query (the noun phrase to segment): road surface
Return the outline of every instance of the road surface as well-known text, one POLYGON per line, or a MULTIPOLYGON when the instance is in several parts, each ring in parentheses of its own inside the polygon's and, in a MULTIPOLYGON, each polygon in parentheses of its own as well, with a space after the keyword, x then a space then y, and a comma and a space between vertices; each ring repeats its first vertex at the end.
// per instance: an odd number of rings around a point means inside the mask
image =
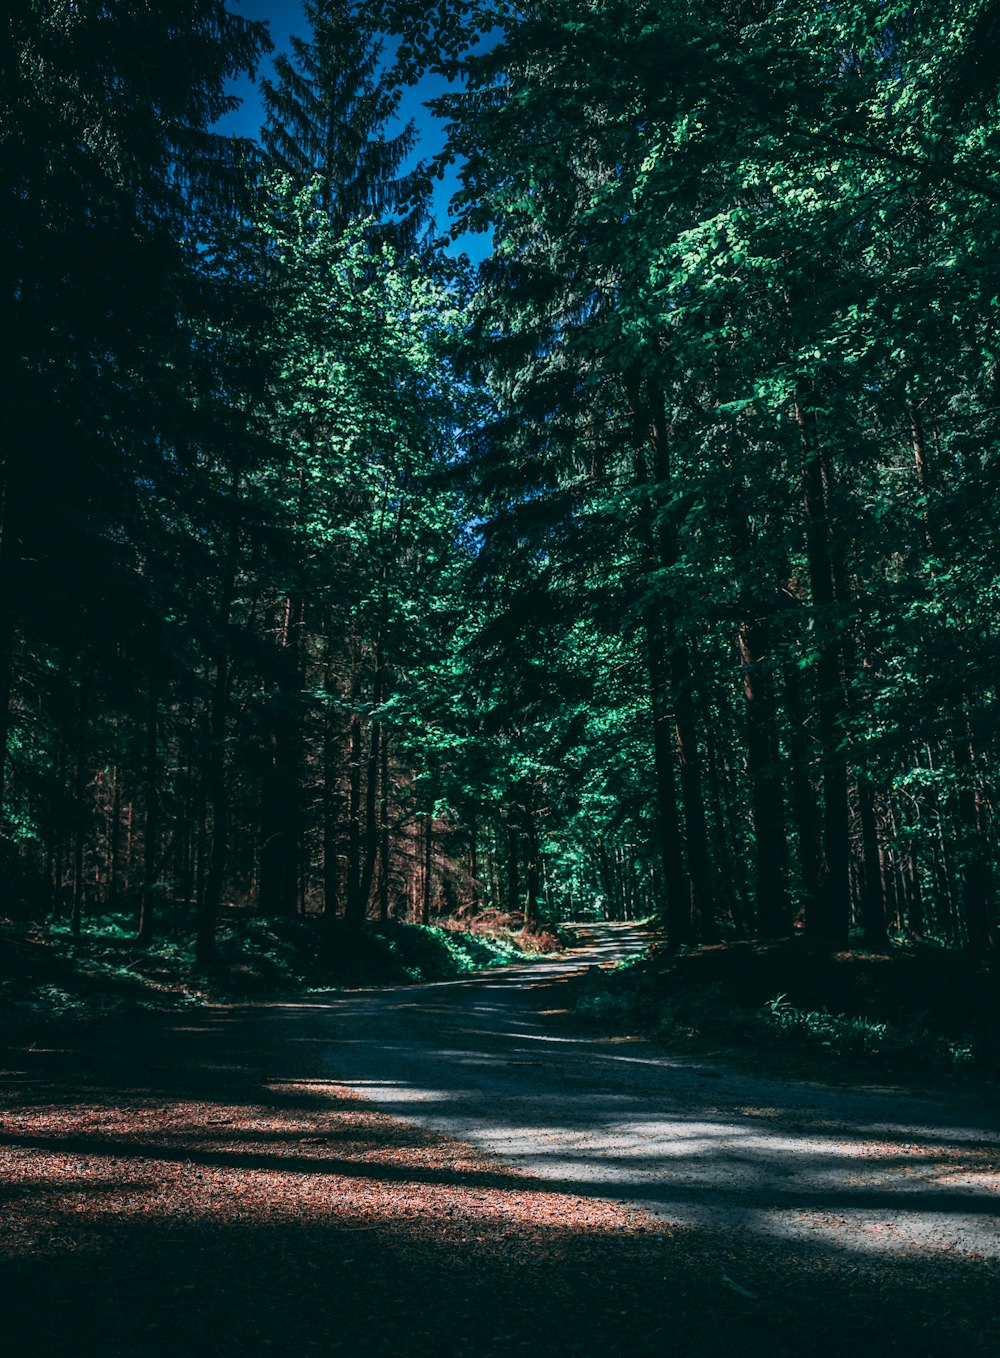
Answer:
POLYGON ((824 1248, 882 1252, 941 1251, 976 1258, 1000 1258, 999 1200, 1000 1134, 994 1114, 969 1102, 943 1103, 888 1089, 854 1089, 773 1078, 670 1054, 649 1042, 579 1035, 553 1018, 565 1005, 565 981, 588 966, 604 966, 639 949, 644 939, 635 925, 588 925, 585 945, 561 958, 439 984, 347 994, 320 1011, 324 1066, 332 1079, 351 1085, 381 1110, 464 1141, 569 1192, 620 1200, 672 1223, 814 1242, 824 1248))

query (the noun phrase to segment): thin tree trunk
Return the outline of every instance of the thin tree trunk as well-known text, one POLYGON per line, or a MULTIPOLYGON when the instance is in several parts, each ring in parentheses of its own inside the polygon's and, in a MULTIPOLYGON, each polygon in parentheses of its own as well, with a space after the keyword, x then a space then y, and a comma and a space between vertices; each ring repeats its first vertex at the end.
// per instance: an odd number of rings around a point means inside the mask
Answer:
MULTIPOLYGON (((338 780, 337 741, 331 713, 328 706, 324 714, 322 745, 323 772, 322 813, 323 877, 323 915, 328 924, 337 918, 339 907, 338 816, 341 801, 338 780)), ((325 688, 328 695, 334 691, 333 661, 328 659, 325 678, 325 688)))
POLYGON ((120 765, 116 761, 112 773, 113 786, 109 841, 107 908, 112 909, 116 907, 120 893, 122 818, 122 797, 121 786, 122 778, 120 765))
POLYGON ((143 835, 143 877, 137 942, 144 946, 151 942, 155 933, 155 901, 161 830, 160 819, 158 734, 159 712, 158 696, 155 687, 151 684, 148 700, 144 778, 145 804, 143 835))
POLYGON ((13 476, 8 472, 0 481, 0 827, 4 823, 6 812, 6 790, 8 746, 10 736, 13 693, 13 661, 15 626, 14 602, 18 595, 15 573, 16 553, 12 528, 13 518, 13 476))
POLYGON ((383 728, 381 738, 380 799, 379 810, 379 918, 381 923, 386 923, 389 918, 390 853, 389 807, 390 790, 389 773, 389 745, 388 732, 383 728))
POLYGON ((71 932, 74 938, 80 937, 84 902, 84 849, 86 833, 84 803, 86 791, 86 764, 85 760, 86 738, 85 705, 81 694, 78 722, 76 754, 73 781, 73 879, 71 917, 71 932))
POLYGON ((433 797, 429 797, 429 804, 425 815, 421 915, 421 922, 426 926, 430 925, 431 915, 431 904, 433 849, 433 797))
POLYGON ((478 820, 475 804, 470 802, 468 813, 469 850, 468 858, 469 894, 469 903, 473 912, 479 908, 480 900, 479 868, 478 853, 478 820))
POLYGON ((612 877, 611 867, 604 839, 599 837, 597 841, 597 869, 605 901, 604 915, 606 919, 614 919, 618 918, 615 887, 612 877))
POLYGON ((733 921, 742 937, 747 938, 751 935, 745 889, 745 879, 736 855, 737 837, 732 808, 732 799, 726 796, 726 789, 720 766, 719 733, 708 726, 706 733, 707 774, 711 803, 715 809, 717 860, 723 867, 721 893, 733 921))
POLYGON ((786 886, 787 856, 776 709, 769 666, 773 645, 770 623, 764 616, 755 616, 748 599, 744 599, 744 617, 738 635, 747 723, 747 763, 751 793, 751 812, 754 830, 754 872, 757 933, 766 937, 786 935, 791 929, 791 910, 786 886))
POLYGON ((543 880, 543 890, 547 914, 550 920, 557 921, 557 912, 551 879, 546 858, 542 854, 541 861, 543 880))
MULTIPOLYGON (((360 928, 365 918, 375 873, 378 844, 378 808, 377 799, 381 730, 381 724, 373 712, 370 722, 369 739, 365 771, 364 814, 363 828, 361 822, 361 795, 353 770, 356 762, 360 779, 361 735, 360 715, 355 713, 356 723, 352 722, 352 794, 350 863, 345 913, 345 920, 351 928, 360 928)), ((384 678, 384 658, 376 644, 373 690, 373 707, 376 712, 382 703, 384 678)))
POLYGON ((511 816, 506 823, 507 851, 508 870, 507 875, 507 910, 509 914, 514 915, 520 911, 521 900, 519 868, 519 857, 518 832, 511 816))
POLYGON ((825 483, 821 456, 813 441, 810 417, 800 397, 794 405, 800 432, 803 502, 805 511, 807 558, 818 649, 816 671, 820 742, 822 754, 823 807, 822 859, 819 894, 811 909, 807 903, 806 928, 810 936, 846 943, 850 917, 850 843, 845 719, 846 703, 842 680, 840 648, 834 619, 835 597, 825 483))
POLYGON ((651 619, 647 619, 646 632, 650 708, 652 717, 654 766, 665 896, 664 925, 670 947, 689 944, 693 938, 693 929, 690 882, 685 867, 684 843, 680 825, 675 767, 676 753, 671 731, 673 723, 666 692, 666 660, 659 626, 651 619))
MULTIPOLYGON (((199 857, 204 879, 197 893, 196 959, 203 964, 213 963, 216 955, 216 930, 229 854, 230 806, 227 761, 228 716, 230 673, 230 650, 228 637, 234 603, 239 553, 239 523, 234 516, 229 527, 219 603, 214 632, 216 647, 214 679, 210 702, 207 765, 202 777, 202 786, 212 814, 212 835, 207 860, 203 849, 199 857)), ((230 488, 233 506, 238 502, 241 479, 239 472, 234 472, 230 488)))
MULTIPOLYGON (((693 679, 693 662, 688 644, 668 628, 664 635, 666 657, 680 774, 680 796, 683 809, 693 929, 707 942, 717 938, 714 873, 709 847, 693 679)), ((680 545, 673 519, 667 508, 672 482, 668 429, 662 394, 657 388, 653 394, 650 434, 655 501, 658 507, 654 527, 659 566, 670 569, 680 560, 680 545)))
MULTIPOLYGON (((958 780, 957 811, 962 830, 964 860, 961 873, 963 918, 969 951, 979 954, 993 952, 997 942, 992 859, 985 831, 985 818, 981 790, 977 784, 976 755, 970 731, 969 713, 972 707, 967 694, 963 694, 958 706, 952 750, 958 780)), ((907 405, 919 491, 921 495, 925 543, 929 549, 934 547, 928 512, 933 479, 933 469, 918 406, 911 401, 907 405)))
MULTIPOLYGON (((686 946, 693 940, 692 891, 681 827, 676 765, 675 718, 672 702, 671 670, 661 610, 654 601, 645 609, 644 624, 657 810, 664 889, 662 920, 670 947, 686 946)), ((642 550, 646 571, 652 576, 663 563, 663 529, 656 526, 664 517, 664 502, 669 489, 669 469, 665 440, 650 437, 650 419, 645 411, 639 379, 629 379, 635 481, 642 497, 636 523, 636 534, 642 550), (651 472, 647 461, 651 455, 654 465, 651 472)))
POLYGON ((194 832, 195 800, 195 739, 198 723, 196 704, 192 701, 184 731, 184 792, 181 823, 179 831, 180 839, 178 873, 179 890, 175 893, 174 922, 174 933, 177 929, 177 908, 182 901, 185 908, 186 923, 194 895, 194 832))
POLYGON ((489 899, 491 908, 499 914, 501 907, 501 897, 498 836, 495 817, 488 821, 487 854, 489 899))
POLYGON ((354 653, 351 689, 351 713, 349 743, 348 837, 345 882, 345 920, 350 920, 356 908, 361 872, 362 736, 362 721, 359 709, 361 691, 360 654, 354 653))
POLYGON ((540 921, 539 903, 540 895, 539 847, 534 813, 530 806, 524 809, 523 821, 525 837, 525 928, 528 933, 537 932, 540 921))
POLYGON ((954 756, 959 779, 958 807, 964 835, 963 852, 964 859, 961 873, 963 913, 967 943, 970 951, 978 955, 992 952, 996 946, 996 930, 993 906, 993 872, 985 832, 983 799, 976 781, 975 760, 967 731, 959 735, 954 744, 954 756))
POLYGON ((686 647, 675 645, 670 659, 675 716, 675 731, 680 772, 680 786, 684 817, 691 888, 691 908, 695 931, 705 943, 717 941, 714 871, 709 849, 708 826, 704 795, 701 760, 695 715, 695 704, 689 652, 686 647))
POLYGON ((226 754, 228 694, 229 687, 228 652, 223 646, 217 657, 211 701, 207 771, 207 798, 212 810, 212 833, 203 893, 199 895, 196 943, 196 958, 200 964, 212 964, 216 955, 216 928, 225 877, 230 829, 230 812, 226 754))
POLYGON ((907 935, 912 938, 923 939, 926 929, 923 894, 920 876, 918 852, 915 839, 911 838, 905 858, 904 879, 906 890, 906 906, 907 914, 906 925, 907 935))
POLYGON ((885 877, 883 861, 883 848, 878 831, 874 787, 865 772, 859 769, 857 773, 857 800, 862 854, 861 915, 865 947, 872 950, 883 950, 887 943, 885 877))
POLYGON ((788 723, 787 735, 790 759, 789 780, 789 807, 798 838, 800 887, 803 912, 807 917, 815 907, 819 889, 821 846, 821 834, 817 806, 817 793, 811 770, 812 760, 806 724, 805 704, 802 695, 802 677, 793 661, 784 666, 784 692, 788 723))

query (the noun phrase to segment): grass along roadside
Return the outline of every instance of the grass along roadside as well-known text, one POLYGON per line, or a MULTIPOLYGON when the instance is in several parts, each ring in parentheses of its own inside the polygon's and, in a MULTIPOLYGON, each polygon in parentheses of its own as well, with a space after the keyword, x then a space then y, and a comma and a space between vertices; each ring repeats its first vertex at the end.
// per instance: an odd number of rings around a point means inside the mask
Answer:
POLYGON ((578 1015, 602 1030, 646 1035, 676 1047, 764 1059, 811 1060, 820 1070, 856 1062, 887 1074, 934 1071, 994 1082, 1000 1080, 1000 1024, 995 977, 987 964, 963 954, 927 945, 895 947, 883 953, 817 948, 802 938, 772 943, 727 943, 674 954, 659 952, 631 958, 609 971, 592 970, 578 985, 575 1008, 578 1015))
POLYGON ((270 919, 240 915, 218 932, 218 963, 210 968, 197 966, 192 939, 182 934, 141 947, 136 943, 132 918, 109 916, 94 920, 78 938, 62 925, 23 927, 10 922, 0 923, 0 1019, 6 1026, 31 1027, 38 1023, 104 1020, 158 1011, 344 987, 410 984, 451 978, 472 971, 529 960, 560 946, 553 935, 531 936, 493 920, 463 928, 395 922, 367 924, 360 932, 312 918, 270 919))

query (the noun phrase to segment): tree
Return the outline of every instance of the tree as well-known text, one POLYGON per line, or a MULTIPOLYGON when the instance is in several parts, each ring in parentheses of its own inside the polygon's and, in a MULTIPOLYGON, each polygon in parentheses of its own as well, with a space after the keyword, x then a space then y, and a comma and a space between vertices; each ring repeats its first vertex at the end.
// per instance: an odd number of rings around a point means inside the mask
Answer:
POLYGON ((399 92, 382 70, 383 49, 373 26, 358 6, 343 0, 305 0, 303 8, 310 32, 308 38, 291 37, 291 52, 279 54, 274 60, 275 79, 260 82, 266 115, 261 137, 267 161, 272 170, 285 173, 296 185, 314 184, 319 200, 339 228, 372 217, 376 240, 389 240, 406 253, 416 245, 423 215, 419 206, 407 215, 392 217, 413 196, 418 173, 400 174, 415 145, 415 132, 412 122, 392 135, 387 130, 398 114, 399 92))
MULTIPOLYGON (((122 721, 142 725, 161 671, 175 651, 180 624, 163 564, 177 545, 176 530, 197 502, 203 462, 218 446, 217 406, 203 420, 204 394, 216 384, 215 358, 198 333, 218 302, 203 266, 204 253, 239 198, 244 145, 213 133, 212 123, 235 102, 225 89, 229 77, 252 66, 269 44, 263 26, 231 15, 220 0, 180 0, 156 7, 16 4, 4 18, 3 61, 9 113, 0 136, 0 162, 11 208, 3 223, 2 359, 12 395, 4 405, 0 641, 0 749, 11 752, 3 828, 9 842, 30 843, 51 812, 45 803, 55 792, 34 780, 45 743, 58 765, 63 737, 53 675, 78 674, 77 790, 92 761, 105 758, 106 714, 120 708, 122 721)), ((81 895, 83 822, 78 819, 74 899, 81 895)), ((129 738, 116 735, 109 755, 133 760, 129 738)), ((133 768, 150 770, 149 758, 135 754, 133 768)), ((226 412, 230 433, 240 414, 226 412)))

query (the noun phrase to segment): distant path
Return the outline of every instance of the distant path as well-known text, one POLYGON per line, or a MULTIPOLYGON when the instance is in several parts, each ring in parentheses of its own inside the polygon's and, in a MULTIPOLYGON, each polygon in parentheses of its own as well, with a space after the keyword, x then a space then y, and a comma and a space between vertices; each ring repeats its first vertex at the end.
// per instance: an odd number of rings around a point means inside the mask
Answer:
POLYGON ((586 926, 587 945, 562 958, 434 985, 347 994, 316 1013, 326 1045, 322 1060, 331 1077, 349 1083, 385 1112, 468 1142, 573 1193, 610 1197, 648 1210, 663 1220, 864 1252, 945 1252, 1000 1259, 1000 1134, 995 1116, 968 1103, 945 1104, 878 1089, 852 1090, 815 1083, 790 1082, 672 1055, 647 1042, 576 1035, 551 1014, 565 1007, 565 979, 590 965, 604 965, 641 947, 642 935, 632 924, 586 926))

